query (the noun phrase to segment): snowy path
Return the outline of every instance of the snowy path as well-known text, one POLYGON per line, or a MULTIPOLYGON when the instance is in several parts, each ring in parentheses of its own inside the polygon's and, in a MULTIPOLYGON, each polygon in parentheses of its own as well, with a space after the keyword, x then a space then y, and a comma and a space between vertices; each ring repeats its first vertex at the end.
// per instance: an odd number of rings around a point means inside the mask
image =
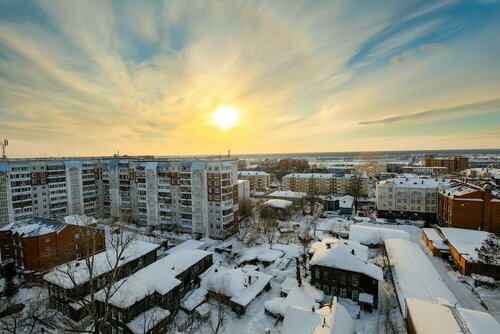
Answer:
POLYGON ((439 273, 447 286, 450 290, 455 296, 461 306, 465 308, 480 311, 487 311, 483 306, 479 298, 472 292, 468 286, 458 280, 454 277, 454 271, 449 264, 440 258, 429 255, 427 248, 419 241, 419 244, 426 254, 431 262, 439 273), (451 271, 453 275, 449 275, 451 271))

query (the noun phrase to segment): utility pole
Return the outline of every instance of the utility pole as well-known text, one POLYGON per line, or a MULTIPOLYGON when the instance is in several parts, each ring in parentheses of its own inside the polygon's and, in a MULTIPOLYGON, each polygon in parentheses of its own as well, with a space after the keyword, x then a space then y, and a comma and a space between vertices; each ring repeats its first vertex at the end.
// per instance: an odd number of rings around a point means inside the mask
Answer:
POLYGON ((5 159, 7 158, 6 152, 6 148, 8 145, 8 139, 4 139, 2 143, 1 141, 0 144, 2 148, 2 158, 5 159))

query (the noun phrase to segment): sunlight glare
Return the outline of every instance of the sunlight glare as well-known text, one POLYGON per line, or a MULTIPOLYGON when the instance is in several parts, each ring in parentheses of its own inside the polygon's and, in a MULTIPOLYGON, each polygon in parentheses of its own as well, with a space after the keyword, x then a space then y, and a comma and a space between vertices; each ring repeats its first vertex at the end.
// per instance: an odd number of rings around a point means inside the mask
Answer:
POLYGON ((214 111, 213 116, 213 123, 220 128, 225 130, 235 126, 239 118, 240 112, 238 109, 232 106, 229 106, 220 106, 214 111))

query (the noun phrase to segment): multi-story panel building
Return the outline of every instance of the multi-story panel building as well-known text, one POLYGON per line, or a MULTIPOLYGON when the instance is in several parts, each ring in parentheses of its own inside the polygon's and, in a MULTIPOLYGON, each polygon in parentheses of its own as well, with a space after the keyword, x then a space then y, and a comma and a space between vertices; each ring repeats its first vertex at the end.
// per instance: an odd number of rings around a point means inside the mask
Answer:
POLYGON ((444 180, 428 178, 408 177, 403 178, 398 178, 390 179, 378 182, 376 186, 376 200, 378 217, 385 218, 411 219, 420 220, 424 220, 428 222, 435 222, 437 213, 437 197, 438 191, 443 189, 448 185, 444 180))
POLYGON ((235 233, 238 228, 238 211, 237 158, 174 159, 147 157, 102 157, 104 158, 66 159, 3 159, 0 166, 0 222, 4 225, 14 221, 26 221, 35 216, 56 218, 72 214, 83 214, 123 221, 134 222, 154 228, 177 230, 198 236, 205 235, 215 238, 222 239, 235 233))
POLYGON ((270 187, 271 181, 270 174, 262 171, 238 171, 238 178, 241 180, 248 180, 250 184, 250 191, 255 191, 262 192, 267 191, 270 187))
MULTIPOLYGON (((351 184, 355 178, 355 174, 348 174, 342 175, 327 173, 294 173, 283 176, 283 188, 285 191, 289 190, 297 192, 304 192, 308 194, 330 194, 335 193, 344 195, 349 193, 349 189, 351 188, 351 184)), ((368 196, 368 185, 369 179, 366 174, 359 175, 359 180, 361 188, 360 195, 363 196, 368 196)))

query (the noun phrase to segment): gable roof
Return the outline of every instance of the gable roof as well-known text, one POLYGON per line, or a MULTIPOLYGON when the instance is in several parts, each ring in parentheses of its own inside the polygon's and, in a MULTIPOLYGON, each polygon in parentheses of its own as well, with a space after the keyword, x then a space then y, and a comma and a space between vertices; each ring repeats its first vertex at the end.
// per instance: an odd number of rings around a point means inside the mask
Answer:
MULTIPOLYGON (((348 244, 342 241, 330 243, 330 248, 328 248, 327 243, 323 242, 315 248, 314 254, 310 262, 310 265, 316 265, 344 270, 364 274, 374 279, 381 281, 383 280, 383 274, 381 268, 356 255, 356 249, 352 246, 353 242, 350 242, 351 246, 349 248, 348 244)), ((365 246, 359 245, 358 249, 365 246)))

